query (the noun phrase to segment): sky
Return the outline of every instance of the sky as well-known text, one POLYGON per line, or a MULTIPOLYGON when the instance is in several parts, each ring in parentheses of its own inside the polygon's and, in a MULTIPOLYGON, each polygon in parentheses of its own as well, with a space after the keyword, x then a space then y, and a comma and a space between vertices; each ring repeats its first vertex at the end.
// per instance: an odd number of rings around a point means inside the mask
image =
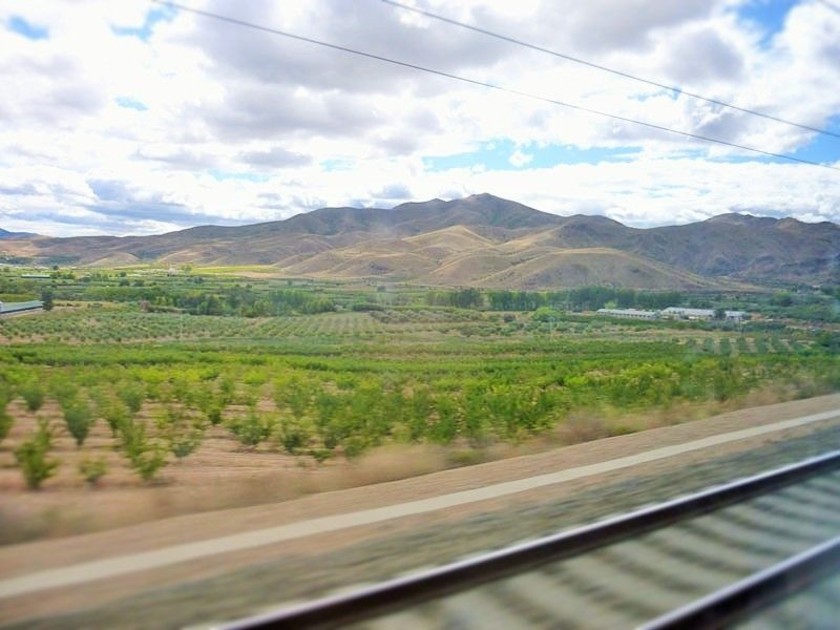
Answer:
POLYGON ((682 224, 729 212, 840 223, 840 137, 777 122, 689 96, 686 92, 840 135, 840 0, 400 0, 408 5, 529 44, 669 86, 652 86, 375 0, 183 0, 181 9, 145 0, 5 0, 0 6, 0 78, 0 228, 58 236, 161 233, 198 225, 238 225, 278 220, 326 206, 390 208, 405 202, 488 193, 559 215, 599 214, 636 227, 682 224), (196 14, 195 9, 449 75, 444 76, 196 14), (817 167, 683 136, 632 122, 636 121, 823 164, 817 167))

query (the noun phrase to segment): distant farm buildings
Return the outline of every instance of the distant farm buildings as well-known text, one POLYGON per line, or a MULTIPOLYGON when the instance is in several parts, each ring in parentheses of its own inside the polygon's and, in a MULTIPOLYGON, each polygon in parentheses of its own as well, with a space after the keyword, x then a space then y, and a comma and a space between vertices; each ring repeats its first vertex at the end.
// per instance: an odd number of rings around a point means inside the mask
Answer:
POLYGON ((675 307, 669 307, 658 311, 654 311, 631 309, 619 309, 605 308, 599 309, 597 313, 604 316, 629 319, 652 320, 663 318, 689 320, 713 320, 718 315, 722 315, 721 319, 731 322, 739 323, 748 318, 748 313, 741 311, 734 311, 726 310, 721 313, 713 309, 706 309, 675 307))
POLYGON ((728 321, 739 323, 749 318, 748 313, 743 311, 728 311, 724 311, 724 319, 728 321))
MULTIPOLYGON (((716 311, 712 309, 703 309, 676 307, 669 307, 661 311, 662 316, 674 319, 705 320, 716 319, 716 311)), ((725 310, 722 314, 724 320, 734 322, 740 322, 747 319, 748 314, 743 311, 725 310)))
POLYGON ((659 312, 633 309, 614 309, 602 308, 597 311, 599 314, 614 317, 631 319, 652 320, 659 318, 659 312))
POLYGON ((669 307, 661 311, 662 316, 673 319, 707 320, 713 319, 715 315, 715 311, 711 309, 687 308, 679 307, 669 307))

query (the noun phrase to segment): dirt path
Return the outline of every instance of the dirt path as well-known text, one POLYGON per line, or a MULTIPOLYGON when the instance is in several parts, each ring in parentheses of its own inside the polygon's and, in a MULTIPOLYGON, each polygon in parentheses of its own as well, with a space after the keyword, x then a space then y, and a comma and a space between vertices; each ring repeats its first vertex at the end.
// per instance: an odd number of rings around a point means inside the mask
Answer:
POLYGON ((710 457, 732 449, 749 449, 770 440, 799 435, 820 426, 840 423, 840 394, 729 413, 717 417, 486 464, 431 474, 412 479, 329 493, 277 504, 179 517, 98 533, 0 548, 0 620, 8 620, 53 603, 59 610, 108 599, 170 581, 174 583, 209 573, 214 574, 274 555, 304 550, 316 540, 319 546, 329 539, 340 545, 424 518, 456 518, 474 508, 483 509, 509 495, 524 501, 537 492, 584 483, 595 483, 614 473, 631 474, 702 457, 710 457))

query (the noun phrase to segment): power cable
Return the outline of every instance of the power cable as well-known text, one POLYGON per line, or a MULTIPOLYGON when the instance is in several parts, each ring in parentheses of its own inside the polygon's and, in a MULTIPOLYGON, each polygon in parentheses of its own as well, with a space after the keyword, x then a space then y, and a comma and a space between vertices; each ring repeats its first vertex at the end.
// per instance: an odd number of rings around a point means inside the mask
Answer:
POLYGON ((465 83, 499 91, 541 102, 560 106, 627 123, 634 124, 701 141, 718 144, 785 160, 840 171, 840 167, 833 166, 785 154, 768 151, 728 141, 670 128, 662 125, 633 119, 546 97, 471 78, 461 76, 435 69, 374 54, 257 24, 211 12, 193 8, 166 0, 150 0, 155 3, 212 19, 324 47, 402 67, 408 68, 465 83))
POLYGON ((392 0, 381 0, 383 3, 433 19, 533 50, 547 54, 575 63, 590 67, 608 73, 663 89, 683 94, 689 97, 751 115, 816 133, 840 139, 840 133, 799 123, 785 119, 776 116, 684 90, 680 88, 611 68, 570 55, 549 49, 508 36, 491 31, 392 0))

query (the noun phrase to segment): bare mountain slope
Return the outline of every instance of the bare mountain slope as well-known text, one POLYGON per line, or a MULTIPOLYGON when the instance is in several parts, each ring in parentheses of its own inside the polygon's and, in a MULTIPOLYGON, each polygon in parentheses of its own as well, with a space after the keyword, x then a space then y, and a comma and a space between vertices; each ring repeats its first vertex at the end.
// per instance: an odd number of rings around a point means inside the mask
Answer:
POLYGON ((434 271, 427 279, 430 283, 437 284, 533 289, 595 285, 614 285, 648 289, 660 289, 665 287, 677 289, 725 288, 721 282, 671 268, 629 253, 610 248, 563 249, 545 247, 514 253, 490 255, 485 249, 463 255, 434 271))
POLYGON ((747 281, 764 282, 776 280, 792 282, 840 282, 840 226, 830 223, 807 224, 790 218, 780 219, 762 218, 727 213, 699 223, 637 231, 631 251, 706 276, 738 278, 747 281))

